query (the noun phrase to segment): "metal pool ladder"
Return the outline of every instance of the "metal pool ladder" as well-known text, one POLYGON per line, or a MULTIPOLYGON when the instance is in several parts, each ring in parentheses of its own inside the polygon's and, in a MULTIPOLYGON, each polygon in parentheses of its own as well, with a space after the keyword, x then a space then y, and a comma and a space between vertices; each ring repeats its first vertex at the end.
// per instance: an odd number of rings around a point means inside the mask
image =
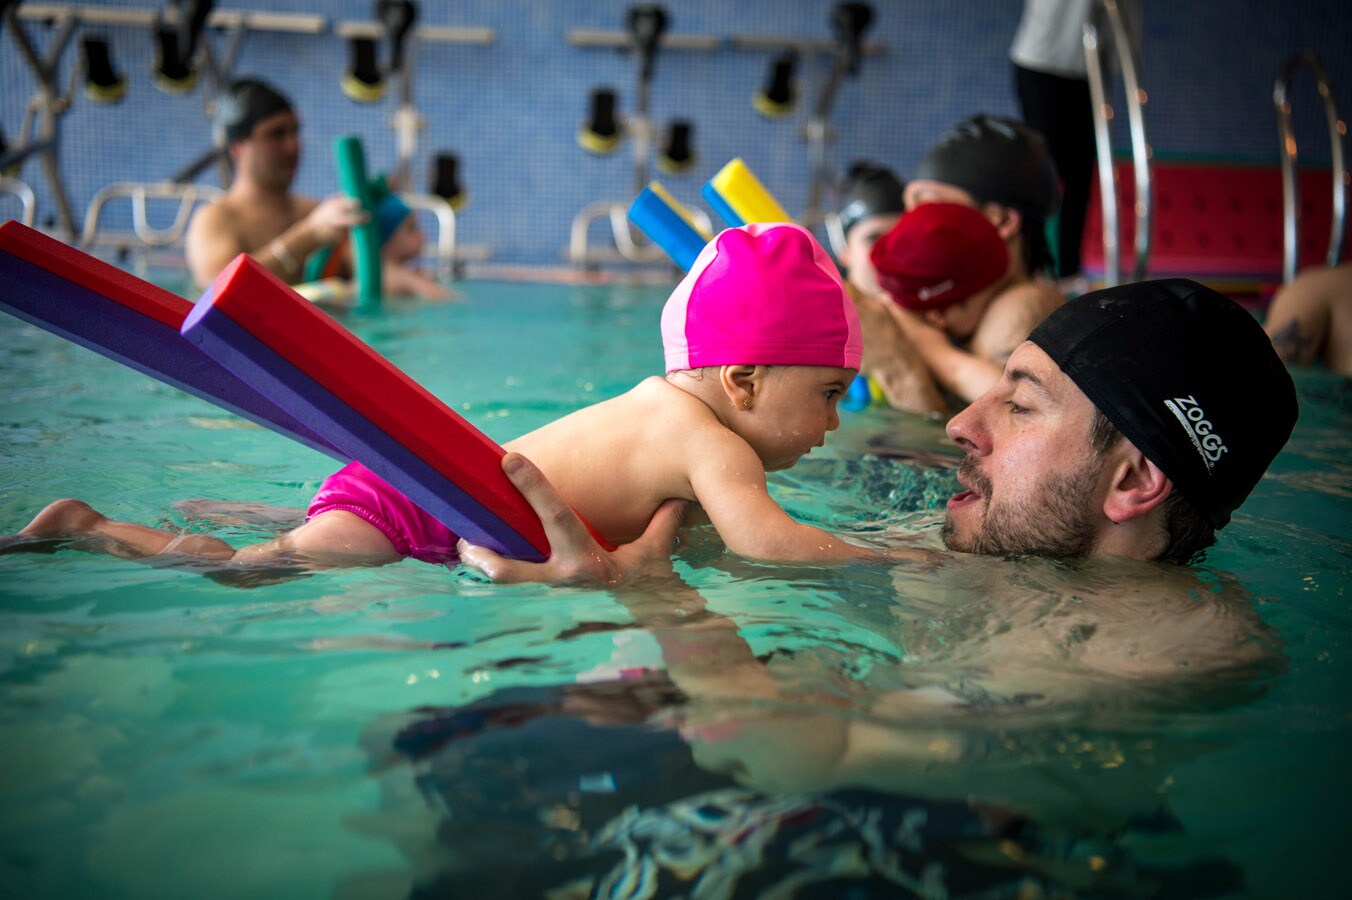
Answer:
POLYGON ((1287 97, 1288 85, 1302 66, 1308 66, 1311 70, 1324 103, 1331 141, 1332 191, 1332 216, 1327 263, 1332 268, 1340 263, 1346 230, 1346 198, 1348 179, 1343 156, 1343 137, 1346 132, 1346 124, 1341 118, 1329 75, 1314 50, 1307 49, 1288 59, 1274 86, 1273 99, 1277 114, 1281 154, 1281 169, 1283 192, 1283 282, 1290 282, 1296 274, 1299 254, 1299 183, 1296 170, 1297 148, 1291 120, 1291 108, 1287 97))
POLYGON ((1108 122, 1112 115, 1111 106, 1107 103, 1103 62, 1100 51, 1104 43, 1100 38, 1105 25, 1111 32, 1111 45, 1121 70, 1128 112, 1135 180, 1135 257, 1132 280, 1139 281, 1146 277, 1151 247, 1151 222, 1152 198, 1150 148, 1146 139, 1143 109, 1147 97, 1139 82, 1138 71, 1139 53, 1116 0, 1100 0, 1083 27, 1083 35, 1096 135, 1104 250, 1104 285, 1113 286, 1120 282, 1118 207, 1114 167, 1108 122))

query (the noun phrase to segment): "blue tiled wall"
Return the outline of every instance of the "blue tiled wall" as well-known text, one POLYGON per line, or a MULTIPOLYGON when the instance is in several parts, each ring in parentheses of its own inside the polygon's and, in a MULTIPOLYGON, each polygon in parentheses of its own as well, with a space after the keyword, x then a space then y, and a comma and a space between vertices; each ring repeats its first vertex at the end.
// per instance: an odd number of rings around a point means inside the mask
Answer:
MULTIPOLYGON (((634 164, 627 145, 608 157, 589 156, 573 140, 593 86, 616 87, 622 111, 633 109, 636 62, 620 50, 571 46, 565 36, 573 27, 620 31, 629 4, 620 0, 461 0, 420 4, 423 24, 491 28, 495 39, 488 45, 424 43, 417 54, 414 101, 427 120, 413 171, 422 179, 434 152, 455 152, 470 199, 459 220, 461 242, 488 247, 495 262, 559 264, 574 214, 595 199, 626 201, 633 195, 634 164)), ((1147 130, 1157 155, 1277 161, 1277 140, 1271 88, 1284 60, 1306 46, 1320 54, 1347 102, 1352 104, 1352 5, 1330 1, 1201 0, 1165 3, 1146 0, 1142 72, 1149 97, 1147 130)), ((837 169, 859 156, 889 163, 905 174, 946 124, 975 111, 1016 114, 1006 51, 1022 5, 1012 0, 879 0, 870 39, 884 46, 840 92, 831 118, 837 134, 830 155, 837 169)), ((685 174, 659 177, 680 200, 695 204, 699 186, 731 157, 741 155, 790 211, 806 206, 810 161, 801 128, 829 67, 825 56, 800 69, 803 102, 791 117, 769 121, 752 110, 749 97, 765 81, 770 52, 735 48, 730 38, 741 35, 827 38, 832 3, 825 0, 675 0, 666 4, 673 33, 720 37, 715 51, 669 50, 659 55, 651 99, 652 118, 659 127, 676 117, 693 120, 699 164, 685 174)), ((103 107, 78 96, 63 122, 63 176, 78 215, 101 186, 114 181, 159 181, 208 147, 210 133, 199 95, 168 97, 151 85, 154 45, 148 31, 124 26, 89 26, 107 35, 131 89, 122 104, 103 107)), ((396 98, 361 106, 341 95, 337 81, 347 61, 347 44, 330 30, 316 37, 252 32, 243 43, 236 74, 263 74, 289 91, 303 115, 307 154, 297 188, 317 195, 337 188, 328 145, 338 133, 361 133, 373 168, 393 166, 396 142, 388 120, 396 98)), ((7 33, 0 36, 0 123, 13 142, 35 84, 7 33)), ((1327 164, 1329 152, 1323 115, 1307 73, 1293 86, 1302 162, 1327 164)), ((370 2, 276 0, 237 8, 321 14, 332 23, 370 18, 370 2)), ((51 197, 35 159, 20 174, 38 193, 39 219, 51 215, 51 197)), ((106 0, 91 5, 145 10, 155 4, 106 0)), ((41 47, 50 32, 30 20, 26 27, 41 47)), ((18 208, 3 198, 0 215, 13 216, 18 208)), ((62 60, 65 72, 77 55, 73 45, 62 60)))

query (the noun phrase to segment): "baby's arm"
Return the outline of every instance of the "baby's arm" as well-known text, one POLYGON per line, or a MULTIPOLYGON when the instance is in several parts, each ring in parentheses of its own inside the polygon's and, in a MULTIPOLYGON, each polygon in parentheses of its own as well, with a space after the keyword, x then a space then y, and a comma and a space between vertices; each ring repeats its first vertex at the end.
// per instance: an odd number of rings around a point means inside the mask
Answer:
POLYGON ((826 531, 795 521, 770 497, 763 465, 749 445, 738 436, 721 428, 691 440, 689 480, 694 494, 729 549, 741 556, 766 562, 825 562, 855 560, 874 561, 929 558, 923 551, 907 548, 884 552, 854 545, 826 531))
POLYGON ((1000 377, 1003 366, 955 346, 947 334, 911 311, 896 307, 891 311, 902 332, 913 345, 938 383, 968 403, 985 393, 1000 377))

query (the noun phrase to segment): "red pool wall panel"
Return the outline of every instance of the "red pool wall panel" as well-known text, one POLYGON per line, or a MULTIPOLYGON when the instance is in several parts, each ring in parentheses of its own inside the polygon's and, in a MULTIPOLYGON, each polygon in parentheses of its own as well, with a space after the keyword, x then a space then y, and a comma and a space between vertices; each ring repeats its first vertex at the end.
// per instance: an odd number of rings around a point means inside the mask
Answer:
MULTIPOLYGON (((1151 171, 1154 183, 1153 236, 1149 267, 1150 277, 1183 276, 1248 285, 1265 292, 1281 282, 1283 227, 1281 174, 1278 166, 1182 162, 1156 163, 1151 171)), ((1331 173, 1326 169, 1299 169, 1300 202, 1300 268, 1323 263, 1327 256, 1333 203, 1331 173)), ((1121 271, 1129 273, 1133 268, 1135 231, 1135 178, 1129 161, 1117 166, 1121 271)), ((1101 205, 1096 178, 1087 217, 1082 254, 1085 272, 1092 278, 1104 272, 1101 205)), ((1344 240, 1344 259, 1352 258, 1352 229, 1344 240)))

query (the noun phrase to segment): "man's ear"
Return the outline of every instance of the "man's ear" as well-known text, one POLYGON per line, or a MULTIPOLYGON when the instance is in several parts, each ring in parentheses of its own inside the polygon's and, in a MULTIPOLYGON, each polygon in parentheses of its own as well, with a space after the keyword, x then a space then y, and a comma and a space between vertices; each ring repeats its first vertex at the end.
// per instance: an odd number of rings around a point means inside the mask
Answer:
POLYGON ((1111 481, 1103 508, 1105 516, 1115 523, 1120 524, 1146 515, 1162 504, 1173 492, 1172 482, 1161 470, 1142 453, 1128 442, 1124 442, 1126 451, 1114 465, 1111 481))
POLYGON ((1006 241, 1021 233, 1022 225, 1022 214, 1014 208, 993 204, 987 204, 984 210, 1002 239, 1006 241))
POLYGON ((724 393, 736 409, 750 409, 757 398, 757 394, 762 367, 751 365, 725 365, 720 368, 720 380, 724 393))

